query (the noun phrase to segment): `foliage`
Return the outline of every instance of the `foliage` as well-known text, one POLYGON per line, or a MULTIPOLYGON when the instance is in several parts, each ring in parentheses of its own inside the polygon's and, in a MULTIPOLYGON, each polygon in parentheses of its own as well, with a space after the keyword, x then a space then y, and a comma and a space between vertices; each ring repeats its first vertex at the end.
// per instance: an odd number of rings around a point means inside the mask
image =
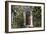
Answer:
POLYGON ((22 9, 23 9, 23 7, 19 6, 18 9, 17 6, 13 6, 12 8, 14 9, 12 9, 15 16, 13 21, 13 24, 12 24, 13 26, 12 26, 13 28, 20 28, 24 26, 24 16, 23 16, 23 10, 22 9), (17 11, 15 12, 15 11, 17 11), (14 8, 13 7, 14 7, 14 8))
POLYGON ((34 27, 40 27, 41 25, 41 7, 39 6, 35 6, 33 9, 32 13, 33 15, 33 23, 34 27))

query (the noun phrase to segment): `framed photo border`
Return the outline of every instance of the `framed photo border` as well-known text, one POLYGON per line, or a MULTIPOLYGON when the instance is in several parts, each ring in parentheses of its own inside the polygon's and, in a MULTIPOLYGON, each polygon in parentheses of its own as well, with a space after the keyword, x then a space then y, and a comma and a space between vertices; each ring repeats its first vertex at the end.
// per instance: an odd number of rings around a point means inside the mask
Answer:
POLYGON ((45 3, 35 2, 30 2, 18 1, 5 1, 5 33, 15 33, 26 32, 36 32, 41 31, 45 31, 45 3), (36 30, 30 31, 32 30, 26 31, 21 31, 11 32, 7 31, 9 30, 8 27, 8 13, 9 15, 8 10, 8 2, 19 3, 26 3, 37 4, 43 4, 44 6, 44 29, 42 30, 36 30))

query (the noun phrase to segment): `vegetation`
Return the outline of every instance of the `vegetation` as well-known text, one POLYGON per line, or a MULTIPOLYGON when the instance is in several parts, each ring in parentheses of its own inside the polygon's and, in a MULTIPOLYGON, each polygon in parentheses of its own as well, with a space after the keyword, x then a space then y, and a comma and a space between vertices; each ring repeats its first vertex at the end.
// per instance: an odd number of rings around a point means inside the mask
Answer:
POLYGON ((34 27, 40 27, 41 25, 41 7, 39 6, 35 6, 33 9, 32 13, 33 15, 33 23, 34 27))
POLYGON ((16 6, 12 6, 13 10, 12 8, 13 11, 11 12, 15 14, 12 14, 15 16, 13 22, 12 27, 15 28, 20 28, 24 27, 24 21, 23 10, 22 11, 23 7, 19 6, 20 7, 16 6))

